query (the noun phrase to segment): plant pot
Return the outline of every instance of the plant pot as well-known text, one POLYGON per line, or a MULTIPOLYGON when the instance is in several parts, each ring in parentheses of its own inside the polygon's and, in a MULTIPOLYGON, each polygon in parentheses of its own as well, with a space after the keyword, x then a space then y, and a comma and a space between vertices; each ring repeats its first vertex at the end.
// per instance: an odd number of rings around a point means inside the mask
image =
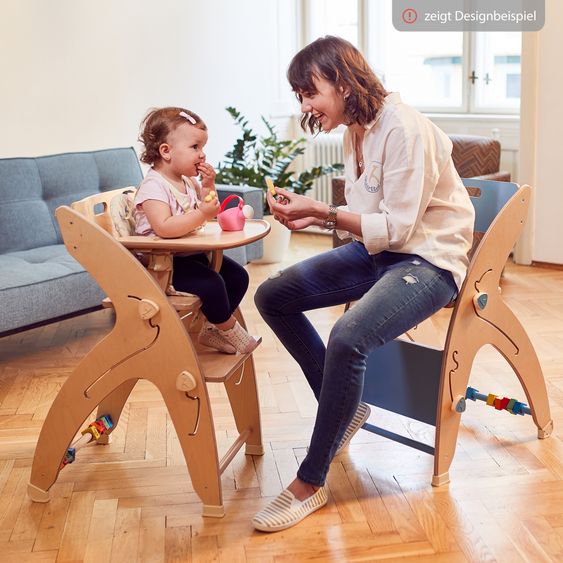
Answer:
POLYGON ((262 258, 252 261, 253 263, 264 264, 268 264, 282 262, 285 258, 289 244, 291 235, 291 231, 274 219, 272 215, 265 215, 263 219, 270 224, 271 228, 270 232, 263 240, 263 254, 262 258))

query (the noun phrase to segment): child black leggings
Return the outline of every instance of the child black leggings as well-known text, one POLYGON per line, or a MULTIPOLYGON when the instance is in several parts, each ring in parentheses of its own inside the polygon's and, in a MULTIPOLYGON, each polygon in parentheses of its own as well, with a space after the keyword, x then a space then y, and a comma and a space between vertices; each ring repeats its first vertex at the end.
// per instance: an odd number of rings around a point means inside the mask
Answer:
POLYGON ((249 282, 249 276, 244 267, 224 255, 220 271, 216 272, 211 269, 207 255, 202 253, 188 256, 175 256, 173 262, 173 275, 172 284, 176 290, 191 293, 199 296, 202 302, 202 311, 210 323, 216 324, 227 321, 241 301, 247 290, 249 282))

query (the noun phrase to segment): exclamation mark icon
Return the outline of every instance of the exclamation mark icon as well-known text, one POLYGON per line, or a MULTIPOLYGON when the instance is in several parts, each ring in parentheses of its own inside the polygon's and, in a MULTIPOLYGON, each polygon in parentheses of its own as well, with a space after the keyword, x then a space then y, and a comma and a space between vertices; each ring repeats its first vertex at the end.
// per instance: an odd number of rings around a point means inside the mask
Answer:
POLYGON ((411 8, 406 8, 402 13, 402 20, 407 24, 413 24, 416 22, 417 18, 417 11, 411 8))

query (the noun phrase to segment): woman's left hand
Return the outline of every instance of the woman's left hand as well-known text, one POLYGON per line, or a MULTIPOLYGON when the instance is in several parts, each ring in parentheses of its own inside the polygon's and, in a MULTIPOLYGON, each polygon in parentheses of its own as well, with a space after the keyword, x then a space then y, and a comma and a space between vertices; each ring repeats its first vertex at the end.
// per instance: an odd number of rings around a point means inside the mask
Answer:
POLYGON ((215 190, 215 181, 216 173, 214 169, 211 165, 206 162, 203 162, 197 165, 197 170, 201 177, 201 182, 202 186, 206 192, 211 190, 215 190))

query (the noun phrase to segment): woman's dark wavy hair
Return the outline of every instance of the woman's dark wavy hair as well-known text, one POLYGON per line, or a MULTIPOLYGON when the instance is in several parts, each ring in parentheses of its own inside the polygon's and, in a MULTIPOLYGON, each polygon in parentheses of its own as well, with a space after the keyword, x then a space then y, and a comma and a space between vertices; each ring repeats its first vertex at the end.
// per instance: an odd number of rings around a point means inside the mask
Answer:
POLYGON ((180 125, 189 121, 179 113, 183 112, 192 117, 195 121, 194 126, 206 131, 207 127, 201 118, 193 112, 181 107, 165 107, 163 108, 154 108, 149 111, 141 123, 141 132, 139 137, 139 141, 144 144, 145 148, 141 155, 140 160, 146 164, 153 165, 161 159, 159 149, 162 144, 167 142, 168 135, 180 125))
MULTIPOLYGON (((387 92, 370 67, 361 52, 349 42, 341 38, 333 36, 325 36, 309 44, 294 56, 287 71, 287 78, 300 103, 302 93, 314 93, 316 89, 313 81, 313 77, 322 78, 332 83, 336 89, 342 88, 351 91, 345 103, 345 113, 347 123, 365 125, 374 120, 384 101, 387 92)), ((305 113, 301 119, 301 126, 305 131, 309 129, 313 134, 321 130, 320 123, 311 113, 305 113)))

